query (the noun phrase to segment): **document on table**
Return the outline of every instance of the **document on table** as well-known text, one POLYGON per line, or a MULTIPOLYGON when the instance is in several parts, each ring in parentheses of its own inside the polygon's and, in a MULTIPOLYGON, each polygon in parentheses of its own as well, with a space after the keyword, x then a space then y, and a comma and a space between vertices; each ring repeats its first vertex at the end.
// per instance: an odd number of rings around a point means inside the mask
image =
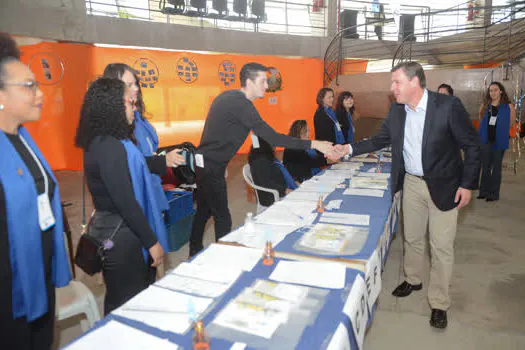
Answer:
POLYGON ((351 162, 342 162, 340 163, 334 164, 330 166, 330 169, 335 170, 358 170, 360 167, 359 163, 351 162))
POLYGON ((355 162, 372 163, 377 163, 378 161, 378 159, 376 158, 356 158, 354 157, 350 159, 350 162, 355 162))
POLYGON ((294 245, 295 249, 313 253, 315 254, 336 255, 344 256, 357 254, 361 251, 368 238, 369 229, 364 227, 328 224, 322 224, 318 223, 309 229, 294 245))
POLYGON ((168 341, 167 339, 162 339, 117 321, 112 320, 103 326, 87 334, 66 348, 69 350, 81 350, 104 349, 128 349, 147 350, 151 349, 162 350, 174 350, 179 349, 177 345, 168 341))
POLYGON ((205 297, 215 298, 221 295, 229 289, 233 282, 227 283, 219 283, 200 279, 197 277, 191 277, 181 276, 174 274, 168 274, 154 284, 156 285, 170 290, 197 295, 205 297))
POLYGON ((272 280, 283 282, 300 284, 324 288, 335 289, 339 289, 344 288, 346 271, 345 265, 337 263, 325 262, 308 262, 286 261, 279 261, 269 278, 272 280))
POLYGON ((367 196, 383 198, 385 190, 370 189, 354 188, 353 188, 347 188, 343 193, 343 195, 348 195, 367 196))
POLYGON ((380 173, 374 172, 376 173, 364 172, 356 172, 354 175, 354 177, 376 178, 379 179, 389 179, 391 175, 390 173, 380 173))
POLYGON ((191 327, 191 321, 188 313, 174 313, 154 311, 141 311, 127 310, 122 307, 113 311, 112 314, 140 322, 152 327, 165 331, 180 334, 184 334, 191 327))
POLYGON ((220 239, 221 242, 233 242, 238 243, 250 248, 261 249, 265 248, 267 240, 271 241, 274 247, 278 244, 290 233, 296 230, 297 226, 287 225, 278 225, 268 224, 257 221, 255 221, 255 230, 252 232, 245 232, 244 227, 240 227, 220 239))
POLYGON ((251 271, 256 264, 258 263, 262 256, 262 252, 258 249, 257 249, 217 244, 213 244, 196 256, 196 257, 191 264, 211 266, 209 265, 215 265, 222 268, 227 269, 231 268, 236 270, 240 267, 243 271, 251 271))
POLYGON ((350 182, 349 188, 364 188, 373 189, 386 190, 388 187, 388 180, 386 179, 375 178, 359 177, 353 177, 351 181, 350 182))
POLYGON ((315 210, 318 198, 318 194, 310 192, 304 192, 301 194, 307 194, 307 198, 315 199, 315 201, 296 200, 292 200, 287 197, 283 200, 276 203, 260 214, 256 215, 256 230, 260 223, 270 225, 282 225, 297 228, 307 225, 310 225, 316 217, 316 213, 313 213, 315 210))
POLYGON ((200 265, 191 263, 184 262, 176 266, 178 267, 169 273, 172 274, 190 277, 212 282, 230 284, 237 280, 243 271, 240 267, 233 267, 226 269, 223 268, 214 264, 204 264, 200 265))
POLYGON ((328 212, 324 212, 321 216, 319 222, 328 223, 332 223, 350 225, 369 226, 370 222, 370 215, 358 214, 336 213, 328 212))

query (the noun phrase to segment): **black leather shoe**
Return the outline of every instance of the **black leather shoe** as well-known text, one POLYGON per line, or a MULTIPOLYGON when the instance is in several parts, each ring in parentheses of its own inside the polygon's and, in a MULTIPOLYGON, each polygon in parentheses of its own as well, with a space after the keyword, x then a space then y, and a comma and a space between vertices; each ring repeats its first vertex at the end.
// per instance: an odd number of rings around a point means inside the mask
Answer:
POLYGON ((479 195, 478 194, 477 199, 486 199, 486 196, 484 195, 479 195))
POLYGON ((447 318, 447 312, 444 310, 436 309, 432 309, 430 321, 429 322, 431 326, 435 328, 442 329, 446 328, 448 323, 447 318))
POLYGON ((486 201, 489 202, 496 201, 499 199, 491 198, 487 198, 486 201))
POLYGON ((397 297, 405 297, 411 294, 412 291, 417 291, 422 289, 422 285, 421 283, 417 285, 413 285, 405 281, 399 285, 391 294, 397 297))

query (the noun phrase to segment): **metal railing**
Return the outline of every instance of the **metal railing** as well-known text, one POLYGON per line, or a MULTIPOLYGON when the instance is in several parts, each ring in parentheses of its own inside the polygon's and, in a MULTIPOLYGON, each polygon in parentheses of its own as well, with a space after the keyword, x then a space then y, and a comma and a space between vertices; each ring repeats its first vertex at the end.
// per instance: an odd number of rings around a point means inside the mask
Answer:
POLYGON ((160 0, 85 0, 86 13, 90 15, 116 17, 146 21, 221 29, 313 36, 326 36, 326 7, 319 5, 311 0, 266 0, 264 6, 264 16, 255 16, 252 8, 253 0, 247 1, 247 9, 245 15, 234 12, 234 0, 226 0, 227 10, 219 12, 213 9, 213 1, 205 0, 206 7, 199 9, 191 6, 191 0, 168 1, 160 0))

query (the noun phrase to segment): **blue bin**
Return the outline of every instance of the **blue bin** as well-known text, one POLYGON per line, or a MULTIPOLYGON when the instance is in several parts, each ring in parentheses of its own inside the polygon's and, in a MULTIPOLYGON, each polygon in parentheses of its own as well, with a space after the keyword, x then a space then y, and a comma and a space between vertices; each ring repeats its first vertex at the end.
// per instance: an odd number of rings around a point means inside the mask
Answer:
POLYGON ((194 213, 193 200, 193 193, 185 191, 166 191, 165 193, 169 203, 169 208, 167 214, 166 212, 165 221, 166 225, 171 225, 175 223, 180 219, 194 213))
POLYGON ((173 224, 167 225, 167 230, 169 249, 170 252, 176 251, 180 249, 184 245, 188 242, 190 237, 194 214, 193 213, 185 217, 181 218, 173 224))

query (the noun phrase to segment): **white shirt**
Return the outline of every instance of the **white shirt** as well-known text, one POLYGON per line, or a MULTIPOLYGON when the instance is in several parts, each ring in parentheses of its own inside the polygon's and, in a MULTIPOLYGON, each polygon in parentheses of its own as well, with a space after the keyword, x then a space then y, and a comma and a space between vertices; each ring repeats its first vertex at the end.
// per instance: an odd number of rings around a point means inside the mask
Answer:
POLYGON ((405 166, 405 170, 412 175, 420 176, 424 176, 422 161, 422 143, 428 97, 428 92, 425 88, 423 96, 414 110, 410 109, 409 104, 405 105, 406 115, 405 131, 403 149, 403 154, 405 166))

